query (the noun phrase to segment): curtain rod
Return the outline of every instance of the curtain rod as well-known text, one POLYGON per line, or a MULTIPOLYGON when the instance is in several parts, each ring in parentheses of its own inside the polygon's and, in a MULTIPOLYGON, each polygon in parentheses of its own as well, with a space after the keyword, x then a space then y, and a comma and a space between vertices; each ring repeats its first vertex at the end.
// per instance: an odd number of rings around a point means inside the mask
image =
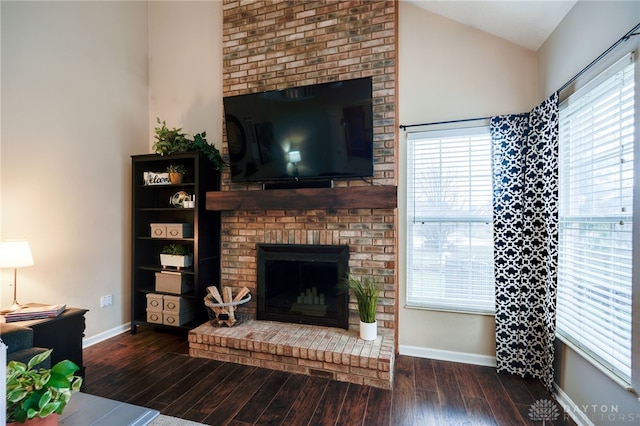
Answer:
POLYGON ((454 123, 468 122, 473 121, 488 120, 492 118, 490 117, 477 117, 479 118, 474 118, 454 120, 435 122, 423 123, 419 124, 401 125, 399 127, 401 130, 405 130, 406 128, 413 127, 421 126, 434 125, 454 123))
MULTIPOLYGON (((639 23, 618 40, 600 55, 580 71, 559 89, 558 88, 558 93, 565 89, 584 73, 608 54, 620 44, 629 40, 633 36, 640 35, 640 32, 636 32, 640 27, 640 23, 639 23)), ((491 117, 478 117, 480 118, 475 118, 454 120, 405 125, 399 125, 400 130, 405 130, 410 127, 446 124, 485 120, 493 118, 491 117)))
POLYGON ((640 35, 636 30, 640 29, 640 24, 638 24, 634 27, 612 45, 573 77, 558 90, 559 93, 569 86, 577 79, 607 55, 619 45, 629 40, 633 36, 640 35))

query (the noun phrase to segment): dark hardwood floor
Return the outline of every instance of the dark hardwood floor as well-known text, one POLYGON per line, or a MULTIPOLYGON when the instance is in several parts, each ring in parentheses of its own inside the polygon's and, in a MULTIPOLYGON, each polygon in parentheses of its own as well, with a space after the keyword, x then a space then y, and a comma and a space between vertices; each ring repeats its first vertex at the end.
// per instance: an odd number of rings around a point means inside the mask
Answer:
POLYGON ((511 375, 499 374, 492 368, 402 356, 396 357, 394 386, 392 391, 253 367, 189 357, 186 335, 159 331, 144 327, 135 335, 125 333, 85 349, 84 362, 86 369, 84 392, 159 410, 163 414, 212 425, 394 425, 543 425, 565 425, 575 425, 571 420, 565 420, 558 403, 554 403, 560 413, 557 419, 534 409, 553 400, 538 380, 522 379, 511 375), (531 409, 542 418, 530 420, 531 409))

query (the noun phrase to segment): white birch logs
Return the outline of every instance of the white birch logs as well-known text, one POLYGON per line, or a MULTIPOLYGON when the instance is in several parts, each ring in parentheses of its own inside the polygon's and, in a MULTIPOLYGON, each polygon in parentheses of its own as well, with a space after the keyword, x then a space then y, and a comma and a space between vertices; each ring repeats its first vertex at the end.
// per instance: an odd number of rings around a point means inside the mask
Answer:
POLYGON ((215 313, 219 325, 223 324, 232 327, 237 321, 235 314, 237 302, 242 301, 249 293, 249 289, 246 287, 242 287, 233 297, 233 289, 225 285, 222 289, 222 296, 217 287, 211 286, 206 289, 209 294, 208 298, 210 302, 206 305, 215 313))

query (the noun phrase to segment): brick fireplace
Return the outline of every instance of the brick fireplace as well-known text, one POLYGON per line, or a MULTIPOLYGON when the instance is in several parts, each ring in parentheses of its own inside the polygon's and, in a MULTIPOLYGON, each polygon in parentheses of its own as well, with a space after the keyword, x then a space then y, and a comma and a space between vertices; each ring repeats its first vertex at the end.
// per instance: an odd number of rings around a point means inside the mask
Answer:
MULTIPOLYGON (((336 1, 245 1, 225 0, 223 4, 223 92, 224 96, 369 76, 373 76, 374 118, 374 178, 369 181, 336 181, 335 186, 396 185, 396 118, 395 106, 397 5, 392 1, 336 1)), ((395 330, 397 282, 396 260, 397 220, 395 209, 351 208, 337 209, 277 209, 261 210, 223 211, 222 220, 221 282, 247 286, 255 295, 257 276, 256 244, 297 244, 348 245, 350 249, 349 269, 352 273, 378 276, 384 285, 378 318, 380 328, 395 330)), ((222 191, 262 190, 260 185, 232 184, 227 170, 222 176, 222 191)), ((358 321, 353 301, 350 305, 350 326, 355 329, 358 321)))
MULTIPOLYGON (((397 165, 396 75, 397 4, 392 1, 361 0, 357 1, 269 1, 223 0, 223 95, 228 96, 369 76, 373 78, 374 146, 374 178, 365 180, 336 180, 334 184, 336 190, 367 187, 395 186, 397 165)), ((259 207, 222 210, 221 285, 245 286, 257 295, 257 248, 259 244, 296 245, 340 245, 349 247, 349 271, 354 275, 375 275, 383 285, 377 316, 381 340, 369 346, 353 339, 359 322, 355 300, 348 301, 348 331, 335 328, 322 335, 329 339, 345 340, 328 351, 308 350, 280 336, 277 343, 267 340, 252 344, 246 333, 233 337, 238 330, 206 330, 217 334, 210 341, 231 341, 229 347, 220 349, 228 358, 247 357, 244 361, 249 364, 252 354, 232 352, 263 345, 268 350, 254 353, 278 357, 296 353, 317 367, 328 359, 336 378, 347 369, 352 381, 360 383, 382 381, 387 383, 395 347, 397 291, 397 209, 380 207, 373 196, 370 204, 349 205, 349 200, 306 208, 296 201, 297 193, 291 192, 291 206, 285 200, 277 206, 259 207), (350 352, 336 365, 335 347, 350 348, 350 352), (372 366, 373 370, 355 377, 349 369, 360 369, 365 365, 372 366)), ((250 193, 254 191, 265 192, 259 184, 232 184, 228 171, 222 175, 222 191, 250 193)), ((202 354, 204 342, 210 338, 201 333, 194 341, 194 351, 202 354)), ((253 299, 247 307, 253 320, 257 314, 257 303, 253 299)), ((288 357, 277 368, 289 365, 288 357)), ((223 154, 227 153, 225 136, 223 154)), ((309 365, 304 372, 309 375, 309 365)))

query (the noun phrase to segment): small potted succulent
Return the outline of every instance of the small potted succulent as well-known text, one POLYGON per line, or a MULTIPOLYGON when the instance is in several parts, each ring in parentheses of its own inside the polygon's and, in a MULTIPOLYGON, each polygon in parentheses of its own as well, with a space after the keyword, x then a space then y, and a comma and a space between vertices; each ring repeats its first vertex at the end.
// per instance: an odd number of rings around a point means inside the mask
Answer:
POLYGON ((58 420, 57 416, 62 413, 72 394, 79 391, 82 384, 82 378, 73 374, 79 369, 76 364, 68 360, 60 361, 49 369, 36 367, 50 356, 52 349, 36 355, 30 359, 27 365, 17 361, 9 361, 6 367, 6 417, 7 425, 27 425, 31 424, 46 425, 58 425, 58 420))
POLYGON ((160 261, 163 268, 169 267, 170 266, 178 268, 190 267, 193 263, 193 255, 191 254, 186 246, 177 244, 171 244, 164 246, 160 255, 160 261))
POLYGON ((376 312, 379 300, 380 288, 378 281, 375 277, 365 276, 358 278, 353 275, 349 274, 343 282, 343 288, 347 291, 352 291, 356 298, 360 320, 360 337, 364 340, 375 340, 377 337, 377 329, 376 312))
POLYGON ((188 174, 187 173, 187 169, 182 165, 178 164, 172 164, 167 167, 167 171, 169 174, 169 179, 172 184, 178 184, 182 183, 184 175, 188 174))

